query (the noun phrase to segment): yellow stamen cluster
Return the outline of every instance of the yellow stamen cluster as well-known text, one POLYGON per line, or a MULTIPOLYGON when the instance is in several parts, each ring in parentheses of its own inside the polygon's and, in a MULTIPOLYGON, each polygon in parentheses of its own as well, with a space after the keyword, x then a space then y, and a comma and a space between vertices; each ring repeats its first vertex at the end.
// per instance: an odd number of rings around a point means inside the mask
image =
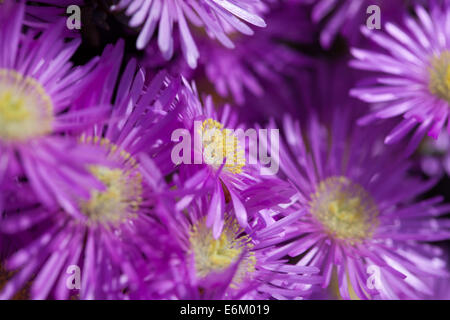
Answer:
POLYGON ((208 119, 202 122, 202 133, 203 155, 205 162, 217 168, 219 168, 225 161, 224 170, 234 174, 241 173, 245 163, 245 156, 243 151, 241 150, 238 139, 230 129, 224 128, 222 124, 212 119, 208 119))
POLYGON ((321 182, 317 188, 315 193, 311 195, 310 206, 311 212, 323 226, 329 234, 338 239, 349 241, 351 243, 359 242, 372 236, 374 230, 378 224, 378 209, 375 203, 369 194, 365 191, 363 187, 354 183, 345 177, 330 177, 321 182))
POLYGON ((443 51, 440 55, 433 58, 431 63, 430 74, 429 89, 431 93, 448 102, 450 102, 450 51, 443 51))
POLYGON ((54 118, 53 115, 53 105, 51 99, 42 86, 34 79, 30 77, 25 77, 13 70, 0 69, 0 141, 9 142, 22 141, 47 134, 51 132, 54 118))
POLYGON ((240 258, 245 249, 244 256, 240 262, 235 275, 232 281, 234 285, 242 281, 242 279, 255 270, 256 260, 254 253, 250 250, 253 246, 248 235, 242 235, 244 231, 240 227, 235 219, 230 217, 226 219, 223 231, 218 239, 214 239, 211 229, 206 227, 205 219, 200 220, 191 230, 189 236, 190 248, 194 258, 197 277, 203 278, 213 272, 221 272, 225 270, 240 258))
POLYGON ((95 189, 91 190, 89 200, 80 200, 80 206, 81 210, 89 219, 89 223, 114 224, 120 223, 126 219, 134 218, 142 202, 142 177, 138 169, 136 161, 128 152, 121 150, 107 139, 101 139, 97 137, 82 137, 82 142, 96 144, 105 147, 109 152, 110 159, 118 155, 121 163, 120 168, 110 168, 103 166, 91 166, 90 169, 93 175, 104 184, 106 190, 100 191, 95 189))

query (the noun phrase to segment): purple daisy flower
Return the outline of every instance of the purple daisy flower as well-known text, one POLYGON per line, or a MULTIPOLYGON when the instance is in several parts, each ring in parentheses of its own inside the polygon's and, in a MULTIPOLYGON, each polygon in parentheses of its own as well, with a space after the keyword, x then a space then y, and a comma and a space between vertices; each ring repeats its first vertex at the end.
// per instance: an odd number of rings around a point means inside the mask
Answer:
MULTIPOLYGON (((126 67, 118 87, 111 117, 83 133, 79 143, 98 149, 97 155, 104 159, 99 164, 91 165, 87 168, 95 178, 95 183, 80 179, 76 184, 87 184, 88 192, 81 197, 75 194, 67 200, 70 211, 62 209, 49 210, 37 204, 11 211, 6 208, 6 216, 0 227, 2 232, 20 237, 27 229, 39 230, 39 234, 7 259, 6 266, 11 270, 18 270, 17 274, 6 284, 0 294, 0 298, 8 299, 30 279, 35 276, 30 289, 32 298, 37 299, 47 298, 66 299, 71 293, 67 286, 68 267, 78 267, 82 276, 78 294, 79 299, 116 299, 141 297, 141 292, 149 295, 146 284, 151 283, 154 290, 165 286, 155 276, 164 274, 171 255, 176 252, 176 244, 162 223, 170 211, 174 211, 172 199, 167 197, 167 187, 154 159, 162 148, 160 144, 168 134, 171 120, 176 118, 177 109, 163 116, 160 109, 172 103, 178 91, 179 82, 168 79, 164 74, 160 74, 147 84, 144 72, 136 67, 136 62, 132 60, 126 67), (152 115, 159 115, 158 123, 152 115)), ((84 103, 110 99, 121 62, 121 54, 109 47, 105 52, 113 64, 111 74, 100 93, 89 90, 80 94, 84 103)), ((123 49, 120 44, 116 48, 123 49)))
POLYGON ((279 213, 281 219, 289 219, 292 211, 303 209, 307 210, 301 217, 292 217, 282 238, 285 242, 273 257, 275 259, 286 256, 297 258, 297 265, 318 267, 324 277, 323 287, 331 290, 334 283, 340 296, 345 299, 353 298, 410 299, 422 298, 433 293, 426 279, 448 276, 444 261, 433 248, 420 242, 445 240, 450 237, 450 221, 437 218, 449 212, 450 206, 441 203, 442 197, 413 201, 416 197, 431 187, 436 181, 425 182, 408 175, 410 164, 404 161, 401 150, 387 149, 379 138, 385 129, 381 127, 366 130, 353 124, 355 117, 350 108, 334 108, 329 122, 321 123, 312 112, 305 127, 300 127, 299 122, 286 117, 283 124, 287 143, 281 145, 280 152, 286 156, 281 159, 280 169, 295 187, 296 192, 288 211, 279 213))
POLYGON ((450 35, 449 28, 450 2, 446 0, 441 5, 436 1, 431 2, 429 12, 423 6, 416 6, 415 11, 417 18, 406 16, 404 20, 404 26, 398 26, 392 23, 386 23, 383 32, 371 32, 363 28, 362 32, 375 43, 382 48, 385 52, 353 48, 352 53, 355 58, 350 64, 356 68, 380 73, 376 78, 368 80, 365 85, 351 91, 352 95, 362 100, 373 104, 374 112, 359 121, 363 124, 377 119, 396 118, 403 117, 400 123, 386 138, 385 143, 393 143, 399 141, 409 133, 413 132, 410 142, 409 151, 413 151, 426 133, 436 139, 445 126, 450 130, 447 122, 450 98, 448 94, 450 87, 449 77, 450 67, 450 35))
MULTIPOLYGON (((280 239, 279 235, 284 232, 284 221, 274 222, 268 226, 259 219, 252 219, 246 229, 241 228, 232 212, 232 206, 222 207, 225 218, 223 230, 218 238, 214 237, 211 229, 207 227, 209 205, 207 197, 200 197, 195 200, 188 209, 186 215, 177 215, 173 221, 172 234, 179 239, 184 256, 181 260, 173 264, 173 277, 175 284, 173 295, 169 298, 189 299, 300 299, 308 295, 311 291, 312 285, 320 283, 323 279, 315 274, 319 272, 318 268, 291 265, 282 259, 268 259, 276 250, 276 245, 280 239)), ((271 220, 268 212, 266 220, 271 220)))
POLYGON ((347 39, 351 44, 355 44, 359 42, 361 38, 358 31, 360 26, 365 23, 369 16, 367 12, 367 8, 372 5, 376 5, 380 7, 382 20, 387 16, 397 16, 403 6, 400 0, 391 1, 375 0, 292 0, 292 2, 311 5, 313 5, 311 15, 314 23, 323 25, 323 29, 320 33, 320 42, 323 48, 329 49, 332 45, 337 35, 341 35, 347 39))
POLYGON ((210 38, 216 39, 226 47, 231 48, 235 47, 228 34, 236 31, 248 35, 252 35, 253 31, 245 22, 260 27, 266 27, 265 21, 258 14, 265 8, 261 0, 194 0, 190 1, 170 0, 165 1, 157 0, 153 1, 131 0, 121 0, 111 8, 117 10, 126 9, 126 14, 131 17, 129 24, 132 28, 142 26, 136 45, 139 50, 146 47, 158 25, 158 45, 164 57, 170 59, 174 51, 174 46, 172 34, 175 22, 178 24, 182 52, 190 68, 196 68, 199 52, 188 25, 188 21, 195 26, 204 28, 210 38))
MULTIPOLYGON (((198 96, 195 84, 191 86, 185 81, 181 96, 181 102, 187 106, 181 115, 184 126, 185 135, 191 135, 193 144, 191 158, 185 161, 184 157, 177 163, 178 175, 178 180, 183 189, 195 189, 199 191, 210 193, 211 199, 207 222, 207 227, 212 227, 214 237, 219 237, 225 221, 223 215, 225 206, 228 202, 232 203, 237 220, 241 227, 245 228, 247 224, 247 211, 243 203, 241 192, 250 186, 263 180, 270 180, 274 175, 267 171, 261 164, 252 152, 248 152, 248 147, 257 145, 257 136, 247 135, 243 127, 239 124, 237 115, 228 104, 218 113, 215 109, 211 96, 204 98, 204 107, 198 96), (250 141, 246 145, 246 135, 250 141), (237 129, 241 129, 242 136, 237 129)), ((177 207, 181 210, 187 207, 195 197, 192 195, 186 195, 177 203, 177 207)), ((184 145, 185 141, 184 135, 177 139, 184 145)), ((175 153, 181 153, 179 149, 174 149, 175 153)))
POLYGON ((66 43, 61 35, 65 26, 58 24, 38 36, 32 31, 22 33, 25 5, 7 0, 0 8, 0 186, 6 177, 25 176, 42 202, 49 206, 56 206, 57 201, 64 205, 64 195, 61 190, 72 187, 74 192, 82 193, 82 185, 77 185, 73 189, 73 181, 79 179, 92 180, 88 171, 84 168, 85 163, 96 163, 96 153, 86 146, 77 145, 76 141, 65 136, 69 132, 74 132, 91 125, 109 113, 109 106, 95 106, 87 110, 72 110, 71 106, 75 103, 76 97, 73 93, 82 91, 92 72, 98 66, 98 59, 94 59, 84 67, 73 68, 69 60, 80 43, 77 39, 66 43))

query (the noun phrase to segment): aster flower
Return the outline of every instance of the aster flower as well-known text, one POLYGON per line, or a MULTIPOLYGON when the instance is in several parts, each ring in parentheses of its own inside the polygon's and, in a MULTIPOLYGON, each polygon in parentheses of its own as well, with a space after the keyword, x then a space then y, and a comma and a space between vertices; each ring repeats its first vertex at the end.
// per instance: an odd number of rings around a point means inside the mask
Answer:
POLYGON ((415 11, 417 18, 406 16, 402 27, 392 23, 386 23, 383 32, 377 33, 362 29, 363 33, 380 47, 384 49, 384 52, 352 48, 352 53, 355 58, 350 64, 355 68, 378 72, 379 76, 374 79, 367 80, 364 86, 352 90, 351 95, 373 104, 374 112, 359 121, 363 124, 377 119, 396 118, 402 117, 400 123, 386 138, 386 143, 396 143, 408 134, 413 132, 408 150, 412 153, 426 133, 436 139, 444 127, 448 125, 448 112, 450 98, 448 94, 450 87, 448 80, 450 61, 450 35, 448 23, 448 18, 450 14, 450 2, 445 1, 441 4, 432 1, 430 11, 421 6, 416 6, 415 11))
POLYGON ((353 298, 366 299, 419 299, 433 294, 427 280, 448 276, 444 262, 432 247, 420 242, 444 240, 450 238, 449 221, 438 217, 448 212, 450 207, 441 203, 442 197, 414 201, 414 199, 433 185, 434 181, 424 182, 408 175, 409 163, 403 160, 401 150, 386 150, 379 137, 386 128, 381 127, 365 130, 353 124, 355 116, 349 108, 342 107, 333 109, 331 121, 321 123, 313 113, 309 115, 307 125, 301 128, 298 122, 287 116, 283 124, 286 141, 279 149, 284 156, 281 160, 280 169, 295 187, 296 195, 291 198, 290 211, 282 212, 274 219, 289 219, 295 210, 305 209, 306 213, 300 217, 292 216, 282 237, 285 243, 271 259, 287 256, 297 260, 297 265, 318 267, 324 277, 323 288, 332 289, 334 283, 339 296, 345 299, 353 298))
POLYGON ((352 44, 359 43, 361 36, 358 34, 359 26, 366 23, 369 16, 366 11, 369 6, 376 5, 381 8, 381 14, 382 20, 388 16, 397 16, 402 6, 401 1, 363 0, 293 0, 291 2, 312 5, 312 9, 311 16, 314 23, 323 25, 323 29, 320 33, 320 43, 325 49, 329 49, 332 45, 337 35, 341 35, 352 44))
POLYGON ((196 198, 185 214, 175 215, 176 223, 172 224, 171 233, 179 240, 184 255, 181 260, 173 264, 174 289, 171 298, 186 299, 268 299, 272 298, 281 299, 301 299, 309 294, 313 284, 318 284, 323 279, 315 275, 320 271, 316 268, 291 265, 282 259, 268 261, 268 257, 276 250, 276 243, 274 239, 284 232, 283 223, 275 223, 267 226, 258 219, 252 219, 246 229, 241 228, 232 212, 232 206, 223 207, 225 219, 223 230, 217 240, 213 235, 211 229, 206 226, 208 217, 209 204, 206 197, 196 198))
MULTIPOLYGON (((66 288, 68 267, 79 266, 81 273, 81 286, 78 297, 82 299, 117 299, 141 297, 140 293, 145 287, 144 294, 149 295, 144 284, 152 281, 155 291, 161 286, 156 275, 164 274, 170 257, 177 247, 172 244, 172 237, 165 228, 163 222, 168 210, 174 210, 171 199, 163 195, 167 190, 167 185, 153 158, 161 148, 159 142, 167 136, 166 125, 170 128, 170 123, 177 111, 162 116, 158 109, 172 103, 177 91, 177 81, 171 81, 163 74, 158 75, 148 84, 142 70, 136 68, 136 62, 132 60, 126 67, 118 87, 111 117, 89 129, 85 130, 79 139, 80 143, 102 150, 96 154, 104 158, 101 164, 89 165, 88 169, 95 178, 96 183, 90 183, 84 180, 76 180, 75 184, 87 184, 88 193, 81 197, 73 193, 67 201, 72 210, 68 211, 63 208, 48 210, 37 202, 12 211, 6 208, 5 218, 0 227, 2 232, 20 237, 24 231, 32 229, 40 232, 6 260, 5 266, 10 270, 17 270, 16 275, 1 289, 0 298, 9 298, 35 275, 30 290, 32 299, 54 298, 66 300, 72 292, 66 288), (156 120, 151 114, 160 114, 156 120)), ((110 76, 100 93, 90 90, 80 94, 81 100, 77 103, 85 103, 110 99, 115 76, 110 76)), ((121 63, 120 54, 108 55, 114 63, 112 74, 116 75, 121 63)))
MULTIPOLYGON (((227 104, 219 112, 215 110, 211 96, 205 97, 203 105, 199 98, 195 84, 191 86, 186 80, 180 94, 180 100, 187 108, 180 113, 185 135, 177 139, 183 146, 186 142, 185 134, 191 136, 193 145, 192 154, 185 154, 190 158, 185 160, 183 150, 183 158, 177 160, 178 184, 184 189, 194 189, 205 192, 211 195, 211 199, 206 227, 212 227, 214 238, 219 237, 225 221, 223 214, 226 203, 232 203, 237 220, 242 228, 247 226, 247 212, 240 193, 251 185, 266 179, 270 180, 274 174, 260 164, 252 153, 247 150, 251 145, 255 146, 257 137, 250 135, 248 137, 249 141, 246 145, 246 134, 242 126, 238 124, 237 114, 227 104), (240 135, 238 129, 242 130, 240 135)), ((186 195, 177 204, 178 209, 182 210, 188 206, 195 197, 192 195, 186 195)), ((179 148, 174 148, 174 154, 181 153, 179 148)))
MULTIPOLYGON (((88 110, 69 110, 77 98, 74 93, 83 90, 85 83, 89 78, 89 74, 97 65, 98 59, 94 59, 84 67, 73 68, 69 60, 77 48, 80 42, 76 40, 67 43, 61 35, 64 27, 61 23, 37 36, 33 31, 22 33, 24 14, 24 5, 7 0, 0 8, 0 182, 9 177, 25 176, 42 202, 50 207, 65 203, 65 196, 61 190, 78 179, 92 180, 91 175, 83 166, 87 163, 96 163, 97 155, 86 146, 77 146, 76 141, 65 136, 69 132, 74 132, 91 125, 109 113, 109 106, 94 106, 88 110)), ((73 192, 83 193, 82 186, 75 184, 73 192)))
POLYGON ((158 25, 158 45, 164 57, 170 59, 174 51, 174 45, 172 35, 174 23, 178 23, 182 52, 190 68, 196 68, 199 52, 188 25, 188 21, 195 26, 204 28, 210 38, 216 39, 228 48, 233 48, 233 43, 228 35, 235 31, 248 35, 252 35, 253 31, 245 22, 260 27, 265 27, 265 22, 259 15, 264 6, 259 0, 245 0, 233 1, 223 0, 219 1, 195 0, 186 2, 177 0, 159 1, 122 0, 111 8, 117 10, 126 9, 125 13, 131 17, 129 24, 132 28, 142 26, 136 45, 139 50, 147 46, 158 25))

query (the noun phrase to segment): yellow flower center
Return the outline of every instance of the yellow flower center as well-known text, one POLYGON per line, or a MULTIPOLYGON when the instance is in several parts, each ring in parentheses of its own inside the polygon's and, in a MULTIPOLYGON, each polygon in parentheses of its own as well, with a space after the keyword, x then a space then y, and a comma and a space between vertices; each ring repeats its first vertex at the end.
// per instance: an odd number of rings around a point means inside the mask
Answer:
POLYGON ((250 250, 253 246, 248 235, 243 235, 243 231, 234 218, 228 218, 225 223, 222 233, 218 239, 214 239, 211 229, 206 227, 205 219, 200 220, 191 230, 189 235, 190 249, 193 254, 195 261, 195 265, 197 277, 204 278, 212 272, 220 272, 225 270, 238 260, 245 250, 244 256, 240 262, 233 280, 233 284, 239 283, 247 275, 255 270, 256 260, 254 253, 250 250))
POLYGON ((371 237, 375 228, 378 224, 378 209, 375 203, 369 194, 359 185, 352 182, 348 179, 344 177, 330 177, 320 183, 315 193, 311 195, 311 199, 310 204, 311 212, 329 233, 335 238, 348 241, 351 243, 358 242, 371 237))
POLYGON ((217 169, 220 168, 225 160, 224 170, 236 174, 241 173, 245 163, 245 159, 244 152, 241 150, 237 136, 230 129, 224 128, 222 124, 212 119, 207 119, 202 124, 202 133, 203 156, 205 162, 217 169))
POLYGON ((450 51, 445 51, 441 53, 439 57, 436 56, 432 59, 430 71, 430 75, 429 88, 430 92, 440 98, 450 102, 450 51))
POLYGON ((80 200, 80 206, 81 210, 89 219, 89 223, 97 223, 106 224, 110 223, 115 224, 120 223, 127 219, 135 217, 142 202, 142 177, 138 169, 135 161, 130 154, 123 151, 117 153, 118 147, 105 139, 98 139, 97 137, 92 140, 92 137, 84 140, 92 143, 99 143, 110 151, 110 156, 118 155, 122 163, 121 168, 110 168, 102 166, 91 166, 90 169, 93 175, 104 184, 106 190, 100 191, 95 189, 91 190, 89 200, 80 200))
POLYGON ((52 131, 53 117, 53 105, 51 99, 40 84, 34 79, 30 77, 24 77, 20 74, 12 70, 0 69, 0 140, 9 141, 22 141, 47 134, 52 131))

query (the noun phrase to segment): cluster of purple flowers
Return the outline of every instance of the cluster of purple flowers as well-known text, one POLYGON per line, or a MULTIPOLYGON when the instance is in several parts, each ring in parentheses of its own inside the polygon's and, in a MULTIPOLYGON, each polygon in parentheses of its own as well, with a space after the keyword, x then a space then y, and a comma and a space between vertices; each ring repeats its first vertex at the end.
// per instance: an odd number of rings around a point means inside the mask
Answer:
POLYGON ((450 202, 445 191, 450 173, 450 0, 371 1, 361 0, 33 0, 4 0, 0 2, 0 299, 448 299, 450 285, 449 248, 450 232, 450 202), (381 29, 366 26, 370 13, 380 20, 381 29), (81 18, 81 30, 69 30, 67 20, 81 18), (81 17, 69 17, 65 9, 74 4, 81 17), (96 33, 105 36, 106 41, 89 42, 96 33), (276 132, 275 139, 260 139, 268 132, 276 132), (272 172, 261 155, 271 158, 272 172), (368 5, 380 9, 367 13, 368 5), (219 154, 221 162, 210 161, 219 154))

